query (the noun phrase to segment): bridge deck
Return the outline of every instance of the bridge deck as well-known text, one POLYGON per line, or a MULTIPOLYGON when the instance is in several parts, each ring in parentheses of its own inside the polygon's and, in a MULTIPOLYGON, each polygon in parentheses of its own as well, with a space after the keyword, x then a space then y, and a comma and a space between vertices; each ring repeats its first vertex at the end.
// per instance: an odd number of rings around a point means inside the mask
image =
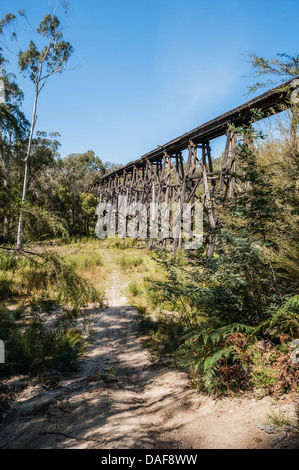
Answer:
POLYGON ((138 168, 144 166, 146 161, 156 161, 163 158, 164 152, 171 153, 179 152, 186 149, 191 141, 195 144, 205 142, 217 138, 225 134, 230 123, 236 126, 246 125, 252 117, 251 110, 255 108, 261 110, 264 117, 277 113, 285 109, 286 100, 288 95, 287 88, 294 79, 285 83, 283 90, 281 86, 277 87, 254 98, 249 101, 190 131, 154 150, 112 172, 107 173, 99 181, 103 181, 113 176, 122 175, 125 171, 129 171, 136 167, 138 168))

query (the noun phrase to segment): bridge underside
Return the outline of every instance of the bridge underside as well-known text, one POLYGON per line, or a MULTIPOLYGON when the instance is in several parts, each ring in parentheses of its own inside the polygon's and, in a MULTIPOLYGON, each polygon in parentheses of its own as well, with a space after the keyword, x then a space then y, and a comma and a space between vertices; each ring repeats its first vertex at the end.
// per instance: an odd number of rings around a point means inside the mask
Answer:
MULTIPOLYGON (((204 242, 207 255, 212 257, 214 249, 214 231, 219 221, 217 215, 217 205, 221 205, 229 198, 233 198, 237 191, 242 191, 247 184, 243 175, 238 175, 236 155, 237 136, 235 132, 236 127, 247 125, 251 122, 253 109, 261 110, 263 118, 281 111, 290 106, 289 96, 293 81, 274 89, 177 138, 113 172, 107 174, 98 182, 97 187, 100 197, 100 202, 113 204, 117 213, 119 196, 126 196, 127 204, 142 203, 146 208, 149 221, 151 203, 164 203, 170 207, 175 203, 183 212, 183 204, 191 204, 191 223, 194 216, 194 210, 197 203, 202 203, 204 211, 204 242), (221 162, 214 168, 211 152, 210 141, 221 136, 227 136, 221 162), (187 158, 183 159, 183 150, 187 150, 187 158)), ((173 243, 174 252, 182 242, 181 237, 168 236, 173 243)), ((159 231, 156 243, 161 243, 165 246, 167 241, 159 231)), ((152 238, 150 244, 155 242, 152 238)))

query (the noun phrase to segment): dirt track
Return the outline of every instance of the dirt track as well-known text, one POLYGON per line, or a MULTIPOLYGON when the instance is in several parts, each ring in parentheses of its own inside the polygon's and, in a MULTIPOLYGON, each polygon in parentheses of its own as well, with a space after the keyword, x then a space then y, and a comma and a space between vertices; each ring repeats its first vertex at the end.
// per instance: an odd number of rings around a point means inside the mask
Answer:
POLYGON ((70 379, 60 383, 58 388, 47 390, 40 385, 30 386, 22 392, 7 414, 0 432, 0 448, 35 448, 52 449, 56 448, 143 449, 259 448, 296 447, 295 439, 289 431, 263 427, 266 414, 274 410, 288 416, 294 415, 294 404, 289 402, 274 403, 270 398, 257 399, 252 397, 216 400, 199 394, 191 389, 185 374, 153 365, 147 352, 142 347, 133 329, 133 318, 136 313, 122 295, 118 274, 113 271, 107 294, 108 307, 90 314, 90 326, 93 331, 93 341, 81 365, 80 372, 70 379))

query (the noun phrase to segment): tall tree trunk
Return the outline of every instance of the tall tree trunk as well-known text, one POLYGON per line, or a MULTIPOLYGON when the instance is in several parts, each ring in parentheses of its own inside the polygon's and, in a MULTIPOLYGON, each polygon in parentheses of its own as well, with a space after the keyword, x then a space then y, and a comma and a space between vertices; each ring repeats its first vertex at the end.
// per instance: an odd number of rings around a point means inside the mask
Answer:
MULTIPOLYGON (((33 136, 35 126, 37 117, 36 115, 37 107, 38 96, 39 92, 38 89, 38 85, 36 85, 35 96, 31 126, 30 134, 26 156, 24 161, 25 163, 24 181, 23 186, 22 201, 22 205, 24 205, 26 200, 27 189, 28 181, 28 164, 31 151, 33 136)), ((23 223, 23 213, 21 207, 19 218, 18 230, 17 235, 17 249, 22 249, 23 223)))

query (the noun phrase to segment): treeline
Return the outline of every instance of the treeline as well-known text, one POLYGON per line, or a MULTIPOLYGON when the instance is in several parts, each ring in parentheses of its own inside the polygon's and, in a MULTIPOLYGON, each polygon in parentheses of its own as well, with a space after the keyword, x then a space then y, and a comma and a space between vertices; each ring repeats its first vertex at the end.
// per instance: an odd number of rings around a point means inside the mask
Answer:
POLYGON ((1 154, 2 166, 0 171, 2 182, 0 206, 1 241, 13 243, 16 239, 18 215, 22 209, 24 225, 24 241, 36 241, 55 236, 89 235, 91 228, 95 226, 95 210, 98 200, 94 186, 95 182, 106 172, 109 166, 102 163, 101 159, 90 150, 82 154, 72 154, 62 159, 58 153, 59 144, 56 133, 48 135, 42 132, 37 132, 37 136, 33 141, 31 159, 29 168, 28 185, 26 204, 21 208, 21 195, 23 180, 24 162, 22 156, 22 151, 26 146, 26 141, 17 141, 9 150, 9 170, 5 171, 3 163, 3 154, 1 154))

